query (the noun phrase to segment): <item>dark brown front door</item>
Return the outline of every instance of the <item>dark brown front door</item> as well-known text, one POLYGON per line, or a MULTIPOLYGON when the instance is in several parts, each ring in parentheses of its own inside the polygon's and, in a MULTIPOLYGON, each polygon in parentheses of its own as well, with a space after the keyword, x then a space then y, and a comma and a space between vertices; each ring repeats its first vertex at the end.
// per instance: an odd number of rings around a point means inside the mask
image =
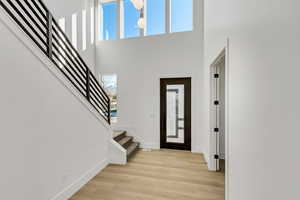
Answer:
POLYGON ((177 149, 184 150, 191 150, 191 78, 168 78, 160 80, 160 131, 161 137, 160 141, 161 145, 161 148, 177 149))

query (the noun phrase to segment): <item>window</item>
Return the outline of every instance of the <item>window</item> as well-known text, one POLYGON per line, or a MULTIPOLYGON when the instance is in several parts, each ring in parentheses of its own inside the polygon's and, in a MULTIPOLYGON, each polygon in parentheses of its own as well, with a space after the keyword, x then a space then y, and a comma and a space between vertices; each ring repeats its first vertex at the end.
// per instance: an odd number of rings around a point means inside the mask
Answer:
POLYGON ((193 4, 194 0, 98 0, 100 5, 98 11, 99 13, 97 23, 99 22, 100 26, 99 30, 100 34, 96 37, 101 40, 114 40, 119 38, 128 38, 139 37, 145 35, 154 35, 181 32, 193 30, 193 4))
POLYGON ((117 2, 110 2, 108 3, 102 3, 100 6, 101 11, 102 15, 102 25, 100 33, 102 37, 101 39, 104 40, 113 40, 117 39, 117 2))
POLYGON ((146 10, 147 15, 146 20, 147 18, 147 23, 146 35, 152 35, 163 34, 167 31, 165 30, 166 28, 166 0, 147 0, 146 10))
POLYGON ((111 108, 110 106, 111 112, 111 121, 112 123, 116 123, 117 121, 117 75, 115 74, 111 75, 104 75, 102 76, 102 80, 104 87, 104 89, 108 95, 110 99, 111 103, 111 108))
POLYGON ((140 29, 138 26, 138 21, 140 17, 140 10, 137 10, 132 3, 131 0, 123 0, 123 6, 124 18, 123 16, 124 24, 123 32, 124 30, 124 38, 129 38, 136 37, 140 36, 140 29))
POLYGON ((58 23, 63 32, 65 32, 65 28, 66 24, 65 21, 66 23, 65 18, 62 18, 58 20, 58 23))
POLYGON ((94 19, 95 16, 94 11, 95 13, 94 7, 91 7, 90 11, 91 9, 90 17, 91 15, 91 44, 94 44, 94 37, 95 27, 94 29, 95 21, 95 17, 94 19))
MULTIPOLYGON (((65 59, 65 55, 66 55, 64 51, 65 47, 64 42, 60 39, 59 42, 60 45, 59 50, 60 53, 59 58, 62 62, 61 64, 59 61, 59 66, 60 68, 64 68, 64 66, 66 63, 65 59)), ((58 22, 59 26, 64 33, 65 33, 66 22, 65 18, 62 18, 58 20, 58 22)), ((61 38, 64 39, 63 35, 64 34, 60 33, 60 38, 61 38)))
POLYGON ((86 10, 83 10, 82 13, 82 50, 86 50, 87 46, 86 35, 87 30, 86 17, 86 10))
POLYGON ((73 46, 77 49, 77 14, 73 14, 72 17, 72 42, 73 46))
POLYGON ((171 10, 170 8, 171 24, 171 31, 172 33, 176 32, 189 31, 193 30, 193 0, 170 0, 170 4, 171 10))

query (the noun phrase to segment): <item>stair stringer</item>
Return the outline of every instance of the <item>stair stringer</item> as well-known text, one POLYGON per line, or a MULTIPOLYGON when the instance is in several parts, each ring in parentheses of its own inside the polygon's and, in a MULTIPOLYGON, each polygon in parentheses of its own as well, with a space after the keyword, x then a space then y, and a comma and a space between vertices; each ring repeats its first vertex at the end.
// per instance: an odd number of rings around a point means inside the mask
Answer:
POLYGON ((116 141, 114 139, 114 132, 112 128, 110 132, 111 133, 111 137, 110 139, 108 153, 109 151, 109 162, 112 164, 122 165, 126 165, 127 161, 127 152, 125 148, 116 141))
MULTIPOLYGON (((110 163, 113 164, 125 165, 127 162, 127 153, 125 148, 124 148, 117 142, 112 138, 110 139, 109 150, 109 155, 110 163)), ((111 135, 113 135, 112 133, 111 135)))

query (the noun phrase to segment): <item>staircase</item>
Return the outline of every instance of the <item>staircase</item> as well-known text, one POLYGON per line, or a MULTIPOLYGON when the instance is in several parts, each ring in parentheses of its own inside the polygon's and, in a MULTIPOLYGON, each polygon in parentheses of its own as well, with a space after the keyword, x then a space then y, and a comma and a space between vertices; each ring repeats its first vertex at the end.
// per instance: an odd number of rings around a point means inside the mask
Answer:
POLYGON ((60 27, 58 23, 54 18, 52 14, 42 0, 20 1, 4 0, 0 0, 0 9, 1 7, 19 27, 36 45, 40 49, 65 77, 72 85, 89 103, 108 124, 110 124, 110 99, 105 91, 95 76, 72 43, 70 41, 64 31, 60 27))
POLYGON ((128 159, 139 148, 139 143, 133 141, 133 137, 126 136, 126 131, 112 131, 110 117, 111 110, 110 105, 110 98, 104 89, 77 50, 70 41, 65 33, 60 27, 58 23, 54 18, 52 14, 42 0, 21 1, 5 0, 0 0, 0 11, 5 13, 5 17, 8 17, 14 25, 21 29, 23 33, 27 36, 27 40, 36 45, 37 49, 42 51, 44 59, 51 63, 51 69, 56 70, 60 77, 66 78, 67 83, 71 85, 75 92, 83 102, 87 104, 103 122, 109 131, 109 133, 113 133, 113 138, 110 138, 109 151, 109 162, 116 164, 126 164, 128 159))
POLYGON ((127 132, 122 130, 117 130, 113 132, 113 139, 123 147, 126 151, 127 159, 129 159, 136 151, 139 147, 139 143, 138 142, 134 142, 134 138, 131 136, 127 136, 127 132))

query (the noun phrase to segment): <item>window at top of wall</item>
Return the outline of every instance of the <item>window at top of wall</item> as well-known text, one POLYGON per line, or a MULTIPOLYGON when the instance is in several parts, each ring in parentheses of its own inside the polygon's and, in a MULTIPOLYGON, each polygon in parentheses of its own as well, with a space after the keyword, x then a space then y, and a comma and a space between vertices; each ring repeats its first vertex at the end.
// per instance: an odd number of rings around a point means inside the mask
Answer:
POLYGON ((146 10, 147 16, 146 15, 147 23, 146 35, 151 35, 164 34, 166 31, 166 0, 147 0, 146 10))
POLYGON ((58 23, 63 32, 65 32, 65 28, 66 22, 65 18, 60 18, 58 21, 58 23))
POLYGON ((82 13, 82 50, 86 50, 87 46, 87 34, 86 36, 87 30, 87 21, 86 14, 86 10, 83 10, 82 13))
MULTIPOLYGON (((59 62, 59 66, 62 70, 63 69, 65 64, 66 64, 66 60, 64 58, 66 54, 65 53, 64 49, 66 48, 64 44, 65 40, 63 39, 64 40, 59 40, 60 48, 59 46, 59 51, 60 55, 59 56, 59 60, 63 61, 61 62, 59 62)), ((65 18, 62 18, 58 20, 59 27, 60 27, 63 33, 60 32, 59 33, 60 37, 63 38, 64 38, 63 35, 64 32, 65 34, 66 26, 66 22, 65 18)))
POLYGON ((72 15, 72 43, 76 50, 77 48, 77 15, 76 13, 72 15))
POLYGON ((177 32, 189 31, 193 30, 193 0, 170 0, 171 6, 170 4, 171 10, 170 8, 171 26, 171 31, 172 33, 177 32))
POLYGON ((91 24, 91 28, 90 26, 91 30, 91 39, 90 37, 91 41, 91 44, 94 44, 95 28, 94 29, 95 21, 95 8, 93 7, 91 7, 90 10, 91 24))
POLYGON ((124 38, 129 38, 136 37, 140 36, 141 29, 138 26, 138 21, 140 17, 140 10, 138 10, 136 9, 131 1, 132 0, 123 0, 123 11, 124 13, 123 20, 124 30, 123 28, 124 34, 124 38))
POLYGON ((117 2, 110 2, 106 3, 101 3, 100 6, 100 13, 102 14, 101 23, 101 28, 100 32, 101 36, 100 38, 103 40, 113 40, 117 39, 117 2))

